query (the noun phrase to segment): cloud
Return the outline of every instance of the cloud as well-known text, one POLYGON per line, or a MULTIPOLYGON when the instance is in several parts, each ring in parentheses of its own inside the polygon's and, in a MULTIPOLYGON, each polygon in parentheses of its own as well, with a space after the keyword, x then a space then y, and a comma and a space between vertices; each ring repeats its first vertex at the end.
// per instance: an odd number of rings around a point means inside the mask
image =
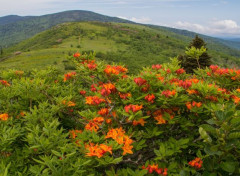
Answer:
POLYGON ((179 21, 172 27, 183 29, 184 29, 200 33, 204 34, 213 35, 234 35, 240 35, 240 27, 235 21, 231 20, 215 20, 210 22, 206 25, 203 25, 195 23, 192 23, 179 21))
POLYGON ((122 18, 123 19, 128 20, 139 23, 148 23, 152 21, 153 20, 147 17, 135 18, 137 17, 129 17, 131 18, 121 16, 117 16, 118 18, 122 18))

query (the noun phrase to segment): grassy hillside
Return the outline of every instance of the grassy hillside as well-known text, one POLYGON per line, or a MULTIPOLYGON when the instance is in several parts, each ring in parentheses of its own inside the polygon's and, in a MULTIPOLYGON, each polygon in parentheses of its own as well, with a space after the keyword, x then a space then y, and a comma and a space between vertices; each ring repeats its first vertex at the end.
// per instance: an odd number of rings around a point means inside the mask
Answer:
MULTIPOLYGON (((2 17, 0 17, 0 46, 5 48, 11 46, 31 37, 56 25, 66 22, 94 21, 105 22, 112 22, 123 23, 136 24, 134 22, 114 17, 111 17, 92 12, 88 11, 78 10, 68 11, 40 16, 21 16, 13 15, 2 17)), ((199 34, 199 36, 203 38, 207 43, 212 44, 209 49, 213 48, 214 50, 219 49, 221 52, 223 47, 226 52, 226 48, 229 48, 228 54, 234 55, 235 52, 235 51, 231 49, 236 49, 240 50, 240 41, 230 41, 211 37, 199 34)), ((147 26, 155 28, 168 31, 169 32, 177 34, 175 37, 180 38, 184 40, 183 37, 186 36, 188 41, 196 35, 196 33, 184 30, 177 29, 166 27, 150 25, 147 26)), ((239 56, 237 54, 234 56, 239 56)))
POLYGON ((125 22, 132 23, 132 22, 122 19, 114 17, 111 17, 103 15, 88 11, 78 10, 74 10, 76 11, 68 11, 52 14, 40 16, 29 16, 25 17, 13 16, 0 17, 0 46, 7 47, 29 38, 33 36, 38 33, 48 29, 58 24, 60 24, 66 22, 89 21, 113 22, 119 22, 123 23, 125 22))
MULTIPOLYGON (((174 57, 184 52, 186 46, 188 46, 189 38, 172 33, 162 29, 156 29, 141 25, 131 24, 110 23, 90 22, 81 22, 79 23, 67 23, 55 26, 49 30, 38 34, 32 38, 24 41, 13 47, 4 50, 4 56, 0 60, 0 69, 13 68, 27 70, 34 68, 42 68, 50 65, 54 65, 62 69, 73 69, 71 65, 67 60, 68 56, 79 50, 79 51, 84 53, 85 51, 94 50, 96 53, 97 58, 102 59, 108 62, 120 62, 126 64, 134 72, 139 68, 143 66, 149 66, 153 64, 167 62, 170 57, 174 57), (17 51, 21 51, 21 55, 13 54, 17 51)), ((224 54, 213 50, 208 50, 214 62, 219 64, 224 63, 231 65, 239 64, 239 60, 235 57, 224 54)))

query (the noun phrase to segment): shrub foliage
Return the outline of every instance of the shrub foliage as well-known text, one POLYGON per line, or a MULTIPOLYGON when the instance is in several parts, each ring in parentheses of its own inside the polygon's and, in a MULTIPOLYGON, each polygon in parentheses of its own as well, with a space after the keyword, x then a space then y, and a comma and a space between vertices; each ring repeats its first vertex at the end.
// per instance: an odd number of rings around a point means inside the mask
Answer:
POLYGON ((189 45, 186 52, 185 52, 186 54, 184 56, 182 55, 179 56, 178 59, 180 62, 181 66, 185 69, 187 73, 194 73, 194 69, 201 68, 209 67, 211 64, 211 58, 208 54, 207 51, 206 44, 197 34, 195 37, 189 45), (199 55, 193 54, 195 53, 199 53, 199 55))
POLYGON ((75 53, 71 60, 76 64, 76 70, 63 75, 53 68, 27 73, 13 70, 0 72, 0 174, 5 175, 52 175, 56 176, 75 175, 106 175, 110 176, 121 175, 131 175, 135 176, 154 175, 239 175, 240 123, 240 112, 239 108, 240 96, 240 70, 219 68, 213 65, 205 69, 198 69, 194 75, 188 75, 179 65, 177 59, 172 59, 171 63, 160 65, 154 65, 150 68, 146 68, 138 75, 127 75, 128 70, 124 66, 116 65, 108 65, 103 62, 95 62, 93 54, 85 55, 75 53))

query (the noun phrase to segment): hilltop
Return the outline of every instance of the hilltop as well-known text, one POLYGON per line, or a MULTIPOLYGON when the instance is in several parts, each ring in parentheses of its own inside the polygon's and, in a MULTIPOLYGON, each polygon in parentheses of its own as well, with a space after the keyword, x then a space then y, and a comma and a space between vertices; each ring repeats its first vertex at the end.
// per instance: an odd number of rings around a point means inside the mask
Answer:
POLYGON ((129 23, 133 23, 133 22, 126 20, 114 17, 111 17, 92 12, 88 11, 80 10, 71 10, 73 11, 68 11, 51 14, 40 16, 26 16, 20 17, 22 16, 13 15, 2 17, 0 17, 0 46, 7 47, 19 43, 19 42, 29 38, 40 32, 44 31, 58 24, 60 24, 66 22, 92 21, 110 22, 129 23))
MULTIPOLYGON (((53 65, 66 70, 73 69, 67 58, 75 52, 78 51, 83 52, 95 51, 97 58, 109 62, 120 62, 126 64, 134 73, 143 66, 150 66, 153 64, 168 62, 170 57, 175 57, 180 54, 184 53, 186 47, 192 39, 186 36, 181 35, 159 28, 137 24, 117 23, 87 22, 74 22, 57 25, 46 31, 40 33, 31 38, 24 41, 14 46, 4 50, 5 54, 2 60, 0 68, 11 68, 27 70, 34 68, 42 68, 46 66, 53 65), (13 54, 17 51, 21 51, 21 55, 13 54)), ((209 52, 213 59, 214 63, 221 65, 230 65, 234 66, 239 63, 240 52, 239 51, 227 48, 220 44, 216 45, 210 44, 206 46, 210 48, 209 52), (218 51, 220 47, 221 52, 218 51)))

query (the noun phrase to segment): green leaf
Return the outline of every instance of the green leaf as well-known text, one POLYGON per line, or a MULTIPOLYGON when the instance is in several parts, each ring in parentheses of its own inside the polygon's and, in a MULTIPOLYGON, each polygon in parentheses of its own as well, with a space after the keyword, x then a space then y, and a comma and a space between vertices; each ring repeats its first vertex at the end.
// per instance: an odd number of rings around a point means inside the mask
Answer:
POLYGON ((215 151, 211 150, 214 148, 212 146, 211 148, 208 144, 204 149, 205 153, 209 155, 219 155, 219 156, 223 153, 220 151, 215 151))
POLYGON ((231 139, 235 139, 240 138, 240 132, 233 132, 229 134, 228 138, 231 139))
POLYGON ((116 164, 122 161, 122 157, 118 157, 120 158, 116 158, 110 163, 116 164))
POLYGON ((63 157, 61 156, 63 155, 58 152, 54 150, 51 150, 53 154, 59 157, 63 157))
POLYGON ((235 163, 233 162, 222 162, 220 165, 220 166, 223 170, 227 172, 232 173, 235 171, 235 163))
POLYGON ((207 142, 211 143, 212 141, 211 137, 209 136, 205 130, 201 127, 199 127, 199 132, 202 139, 203 139, 207 142))
POLYGON ((8 176, 8 170, 11 164, 10 162, 5 169, 3 176, 8 176))
POLYGON ((225 120, 226 117, 224 112, 222 111, 216 111, 215 113, 218 120, 222 121, 225 120))

